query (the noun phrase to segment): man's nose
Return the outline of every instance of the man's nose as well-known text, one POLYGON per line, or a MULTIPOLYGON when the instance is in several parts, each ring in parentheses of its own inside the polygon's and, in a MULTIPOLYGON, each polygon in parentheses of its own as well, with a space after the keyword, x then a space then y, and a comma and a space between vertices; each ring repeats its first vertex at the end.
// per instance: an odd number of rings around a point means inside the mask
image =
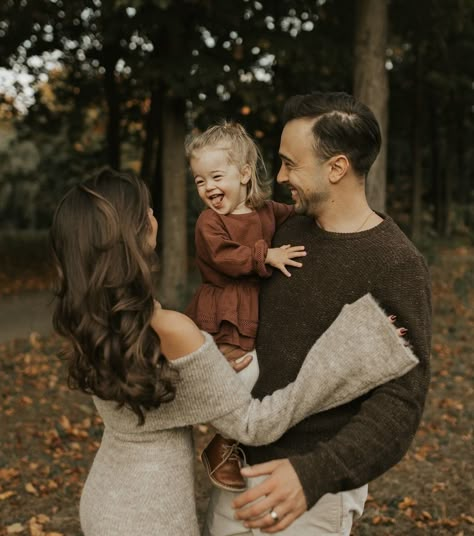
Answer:
POLYGON ((277 182, 280 184, 287 182, 288 180, 286 171, 283 165, 281 165, 279 171, 277 175, 277 182))

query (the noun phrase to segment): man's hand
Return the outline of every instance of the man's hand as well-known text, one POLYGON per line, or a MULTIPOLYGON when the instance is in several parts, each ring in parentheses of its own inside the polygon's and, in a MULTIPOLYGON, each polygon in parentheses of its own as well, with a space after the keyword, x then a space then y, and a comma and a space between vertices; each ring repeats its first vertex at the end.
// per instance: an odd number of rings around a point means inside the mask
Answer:
POLYGON ((244 468, 241 471, 244 477, 253 477, 265 475, 269 475, 262 483, 240 495, 233 501, 232 506, 237 510, 235 518, 244 521, 244 526, 248 528, 257 528, 266 533, 275 533, 285 529, 307 510, 307 505, 302 486, 294 469, 288 459, 280 459, 244 468), (269 514, 272 510, 278 517, 277 521, 269 514), (254 504, 248 505, 255 501, 259 501, 254 504))
POLYGON ((292 277, 286 266, 302 267, 302 263, 292 260, 295 258, 306 256, 305 246, 292 246, 288 244, 277 248, 269 248, 266 255, 265 263, 270 265, 280 270, 286 277, 292 277))

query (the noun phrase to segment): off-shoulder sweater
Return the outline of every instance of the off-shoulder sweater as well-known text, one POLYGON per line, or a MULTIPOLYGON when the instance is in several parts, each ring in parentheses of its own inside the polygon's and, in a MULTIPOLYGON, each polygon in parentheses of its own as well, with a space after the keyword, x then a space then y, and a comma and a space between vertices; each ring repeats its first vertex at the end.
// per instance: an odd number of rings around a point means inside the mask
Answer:
POLYGON ((333 324, 312 347, 294 383, 261 401, 253 399, 225 359, 219 352, 211 336, 205 333, 205 343, 196 351, 173 362, 181 376, 175 400, 147 413, 144 425, 138 426, 136 415, 126 407, 118 408, 116 402, 93 399, 105 425, 103 437, 82 493, 80 509, 81 525, 85 536, 128 536, 133 533, 142 536, 195 536, 199 533, 193 493, 193 451, 191 425, 201 422, 211 422, 222 433, 248 443, 261 444, 276 440, 287 428, 314 412, 342 404, 382 383, 404 374, 417 364, 417 358, 403 342, 371 296, 367 295, 352 305, 344 307, 333 324))

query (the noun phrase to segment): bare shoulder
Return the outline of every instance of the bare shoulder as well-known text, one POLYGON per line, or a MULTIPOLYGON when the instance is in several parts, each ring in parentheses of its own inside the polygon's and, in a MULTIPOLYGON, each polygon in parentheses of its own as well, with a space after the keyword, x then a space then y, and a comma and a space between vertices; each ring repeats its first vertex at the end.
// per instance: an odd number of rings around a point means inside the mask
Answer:
POLYGON ((151 325, 158 335, 160 339, 162 352, 168 359, 175 359, 196 351, 204 342, 204 337, 199 329, 193 321, 185 315, 179 312, 156 307, 151 321, 151 325))

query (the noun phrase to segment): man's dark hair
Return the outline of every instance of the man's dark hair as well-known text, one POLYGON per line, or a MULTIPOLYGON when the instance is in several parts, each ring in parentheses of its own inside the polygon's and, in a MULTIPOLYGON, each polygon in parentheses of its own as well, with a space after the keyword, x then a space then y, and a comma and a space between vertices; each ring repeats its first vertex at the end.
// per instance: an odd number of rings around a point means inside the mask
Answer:
POLYGON ((315 150, 319 158, 327 159, 339 154, 345 155, 357 175, 366 176, 377 156, 381 145, 381 135, 378 123, 372 111, 366 106, 347 93, 339 92, 315 92, 310 94, 293 96, 286 102, 283 112, 283 120, 284 124, 292 120, 302 118, 316 118, 312 129, 315 142, 315 150))

